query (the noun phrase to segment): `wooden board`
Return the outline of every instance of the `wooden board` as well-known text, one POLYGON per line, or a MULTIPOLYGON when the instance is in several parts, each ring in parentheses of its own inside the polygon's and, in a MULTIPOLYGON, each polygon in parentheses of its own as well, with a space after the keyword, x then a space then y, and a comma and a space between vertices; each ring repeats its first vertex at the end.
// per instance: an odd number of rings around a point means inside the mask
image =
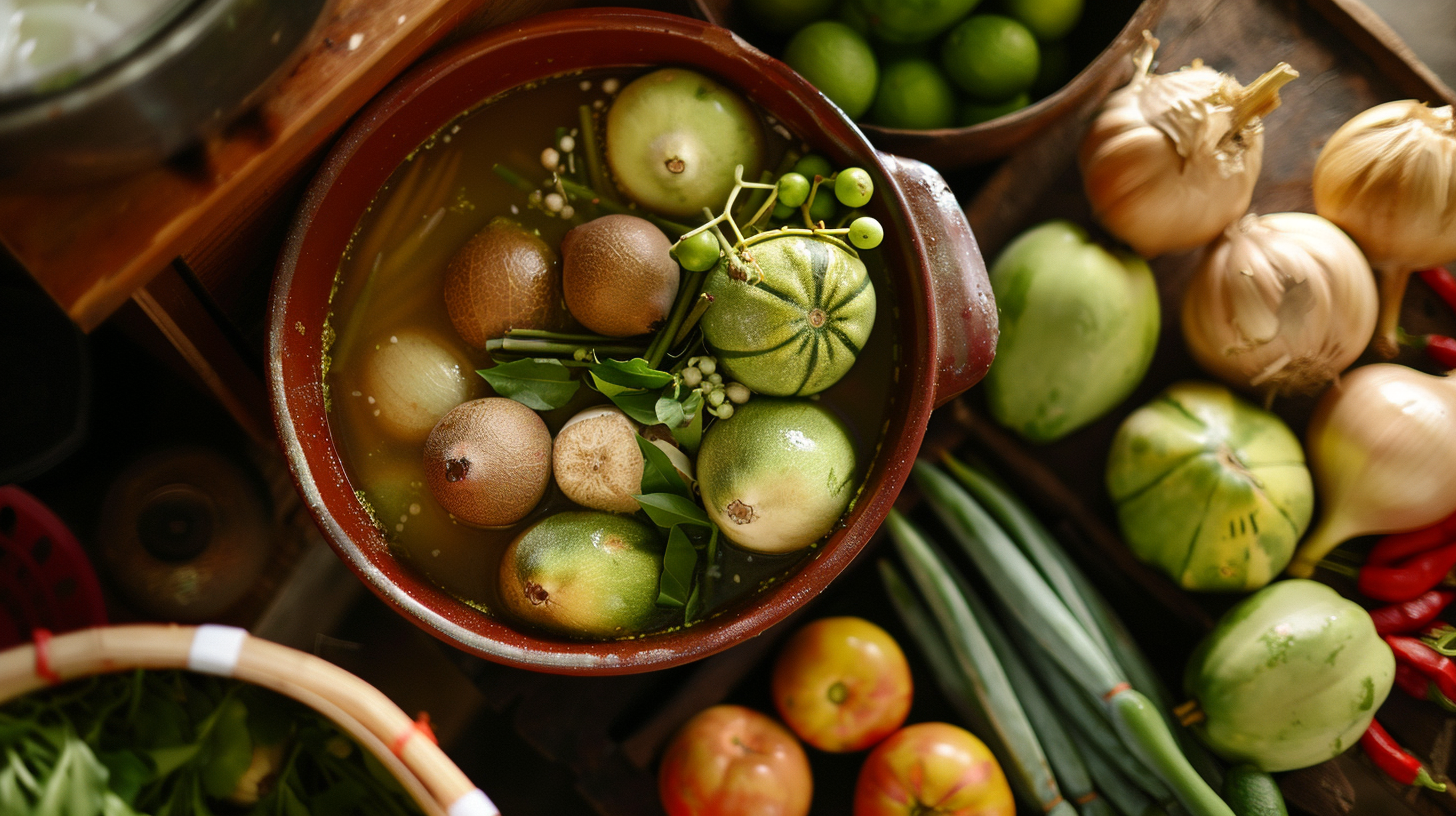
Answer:
MULTIPOLYGON (((1265 156, 1252 207, 1257 212, 1314 211, 1310 182, 1313 165, 1327 136, 1355 114, 1383 101, 1415 97, 1436 105, 1456 103, 1456 95, 1429 71, 1370 10, 1355 0, 1190 0, 1172 4, 1156 32, 1163 45, 1157 54, 1163 72, 1200 58, 1246 83, 1281 60, 1289 62, 1302 76, 1282 90, 1283 106, 1265 119, 1265 156)), ((1183 288, 1203 255, 1197 250, 1154 259, 1164 325, 1150 374, 1129 399, 1108 416, 1056 443, 1035 448, 1014 440, 985 419, 978 394, 969 395, 957 407, 962 432, 992 457, 1011 465, 1023 487, 1042 498, 1041 510, 1056 522, 1091 529, 1088 552, 1116 565, 1116 573, 1156 599, 1167 621, 1141 623, 1145 646, 1165 651, 1168 665, 1180 665, 1199 632, 1236 597, 1185 594, 1160 574, 1137 563, 1115 534, 1115 515, 1104 490, 1102 470, 1113 434, 1125 416, 1177 379, 1208 379, 1188 357, 1178 323, 1183 288)), ((988 261, 1022 230, 1053 217, 1093 226, 1074 158, 1087 121, 1068 121, 1009 160, 967 204, 967 212, 988 261)), ((1451 774, 1450 743, 1456 721, 1432 706, 1400 698, 1396 690, 1380 716, 1392 733, 1444 774, 1451 774)), ((1393 813, 1405 808, 1419 813, 1456 812, 1456 798, 1416 793, 1388 782, 1357 752, 1349 752, 1333 764, 1354 787, 1356 813, 1393 813)), ((1456 332, 1456 316, 1418 280, 1411 281, 1401 322, 1411 332, 1456 332)), ((1315 402, 1312 397, 1280 399, 1273 407, 1301 438, 1315 402)), ((1416 351, 1407 350, 1395 361, 1435 373, 1440 369, 1416 351)), ((1350 594, 1348 580, 1321 569, 1317 577, 1350 594)), ((1380 360, 1368 351, 1357 364, 1380 360)), ((1340 812, 1327 801, 1322 812, 1340 812)))
POLYGON ((425 51, 454 30, 477 30, 553 6, 548 0, 337 0, 309 52, 259 108, 186 159, 92 187, 52 192, 0 194, 0 240, 83 330, 92 330, 177 256, 189 256, 194 269, 236 271, 238 257, 259 261, 270 271, 276 251, 259 256, 247 240, 288 192, 299 192, 290 182, 351 115, 425 51))

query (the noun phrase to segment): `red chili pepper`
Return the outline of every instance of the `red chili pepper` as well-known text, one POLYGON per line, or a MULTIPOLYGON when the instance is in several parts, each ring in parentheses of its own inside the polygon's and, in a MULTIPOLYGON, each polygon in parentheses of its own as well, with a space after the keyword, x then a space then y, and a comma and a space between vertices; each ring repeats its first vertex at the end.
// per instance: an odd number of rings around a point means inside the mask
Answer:
POLYGON ((1432 526, 1418 530, 1384 536, 1371 550, 1365 562, 1370 565, 1388 566, 1408 557, 1431 550, 1456 538, 1456 512, 1432 526))
POLYGON ((1447 369, 1456 369, 1456 339, 1448 336, 1433 334, 1424 335, 1403 335, 1400 343, 1413 345, 1424 349, 1428 357, 1447 369))
POLYGON ((1411 697, 1432 702, 1449 712, 1456 713, 1456 702, 1445 696, 1433 682, 1410 665, 1398 664, 1396 669, 1395 684, 1411 697))
POLYGON ((1452 309, 1456 309, 1456 277, 1442 267, 1434 267, 1417 272, 1421 279, 1437 293, 1452 309))
POLYGON ((1397 564, 1387 565, 1367 565, 1361 568, 1357 582, 1359 591, 1369 597, 1389 602, 1403 602, 1411 600, 1438 585, 1456 565, 1456 541, 1431 550, 1412 556, 1397 564))
POLYGON ((1456 600, 1456 592, 1450 591, 1432 590, 1404 603, 1396 604, 1374 610, 1369 613, 1379 635, 1398 634, 1418 631, 1430 623, 1449 605, 1456 600))
POLYGON ((1445 792, 1446 784, 1434 781, 1419 760, 1404 750, 1385 730, 1377 721, 1372 719, 1371 724, 1360 739, 1362 747, 1378 767, 1401 784, 1410 785, 1420 785, 1438 792, 1445 792))
POLYGON ((1436 684, 1441 693, 1456 701, 1456 663, 1433 650, 1429 645, 1418 639, 1409 637, 1388 635, 1383 638, 1391 648, 1398 663, 1411 666, 1436 684))

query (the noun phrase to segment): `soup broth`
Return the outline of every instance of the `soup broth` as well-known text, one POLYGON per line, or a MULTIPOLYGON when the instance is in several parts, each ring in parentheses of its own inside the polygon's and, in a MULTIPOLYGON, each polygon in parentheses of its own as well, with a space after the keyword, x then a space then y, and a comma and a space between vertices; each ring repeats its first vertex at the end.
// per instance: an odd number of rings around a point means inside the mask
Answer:
MULTIPOLYGON (((426 484, 422 460, 423 440, 405 441, 387 427, 376 379, 370 380, 369 360, 387 345, 409 344, 422 335, 452 350, 468 384, 465 400, 495 395, 475 370, 492 366, 489 353, 471 348, 458 336, 447 314, 443 291, 447 264, 453 254, 497 215, 514 219, 555 249, 575 223, 528 206, 528 193, 492 170, 498 162, 539 184, 550 175, 542 166, 543 149, 559 143, 560 127, 576 139, 579 106, 585 104, 600 112, 635 73, 621 70, 568 75, 516 90, 483 104, 440 130, 394 172, 361 219, 340 266, 331 305, 325 378, 331 431, 354 488, 396 554, 461 601, 490 614, 499 609, 497 578, 503 552, 518 534, 546 516, 577 508, 552 482, 540 504, 523 521, 505 528, 482 529, 457 521, 437 503, 426 484)), ((833 412, 849 431, 856 453, 855 489, 862 485, 883 433, 890 406, 895 349, 889 282, 878 250, 860 253, 881 300, 870 338, 847 375, 813 398, 833 412)), ((818 545, 786 555, 771 556, 740 550, 724 540, 703 579, 707 617, 762 591, 812 554, 818 545)), ((565 407, 540 413, 553 437, 565 421, 584 408, 607 402, 603 395, 583 385, 565 407)), ((780 126, 761 114, 769 167, 776 167, 787 150, 804 148, 780 126)))

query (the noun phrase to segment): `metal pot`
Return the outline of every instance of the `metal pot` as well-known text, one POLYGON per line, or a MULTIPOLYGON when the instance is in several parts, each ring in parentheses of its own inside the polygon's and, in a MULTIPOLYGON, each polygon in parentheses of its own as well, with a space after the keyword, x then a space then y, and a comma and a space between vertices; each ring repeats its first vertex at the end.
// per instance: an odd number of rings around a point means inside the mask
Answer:
POLYGON ((76 68, 81 77, 67 84, 44 79, 38 87, 0 94, 0 182, 23 186, 71 184, 107 178, 156 164, 195 141, 215 133, 253 105, 291 68, 332 0, 201 0, 173 3, 165 12, 76 68))
POLYGON ((765 630, 821 591, 871 539, 909 475, 932 410, 976 383, 989 367, 997 336, 995 307, 982 258, 959 205, 943 179, 929 166, 876 151, 834 106, 787 67, 744 43, 729 31, 687 18, 646 11, 594 10, 547 14, 488 32, 414 69, 358 116, 315 178, 291 232, 273 287, 267 361, 274 416, 296 484, 325 535, 343 559, 377 594, 418 625, 465 650, 504 663, 558 673, 614 674, 670 667, 712 654, 765 630), (891 284, 880 308, 894 310, 894 340, 899 346, 888 423, 859 501, 827 542, 769 589, 689 628, 615 642, 578 642, 524 632, 449 595, 393 556, 356 496, 329 431, 322 386, 321 343, 337 266, 360 218, 390 174, 438 129, 482 101, 524 84, 579 70, 664 64, 690 66, 722 80, 770 113, 837 165, 866 167, 881 194, 885 240, 880 249, 890 268, 891 284))

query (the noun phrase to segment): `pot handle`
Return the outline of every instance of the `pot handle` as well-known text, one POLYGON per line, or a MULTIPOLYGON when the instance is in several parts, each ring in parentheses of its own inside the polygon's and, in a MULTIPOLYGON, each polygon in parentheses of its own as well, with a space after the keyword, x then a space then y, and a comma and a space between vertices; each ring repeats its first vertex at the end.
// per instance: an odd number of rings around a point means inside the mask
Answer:
POLYGON ((982 380, 992 361, 999 331, 996 307, 984 261, 963 211, 943 177, 935 169, 919 161, 880 152, 879 158, 904 193, 911 223, 919 235, 930 276, 931 307, 936 317, 936 376, 934 406, 940 407, 982 380))

